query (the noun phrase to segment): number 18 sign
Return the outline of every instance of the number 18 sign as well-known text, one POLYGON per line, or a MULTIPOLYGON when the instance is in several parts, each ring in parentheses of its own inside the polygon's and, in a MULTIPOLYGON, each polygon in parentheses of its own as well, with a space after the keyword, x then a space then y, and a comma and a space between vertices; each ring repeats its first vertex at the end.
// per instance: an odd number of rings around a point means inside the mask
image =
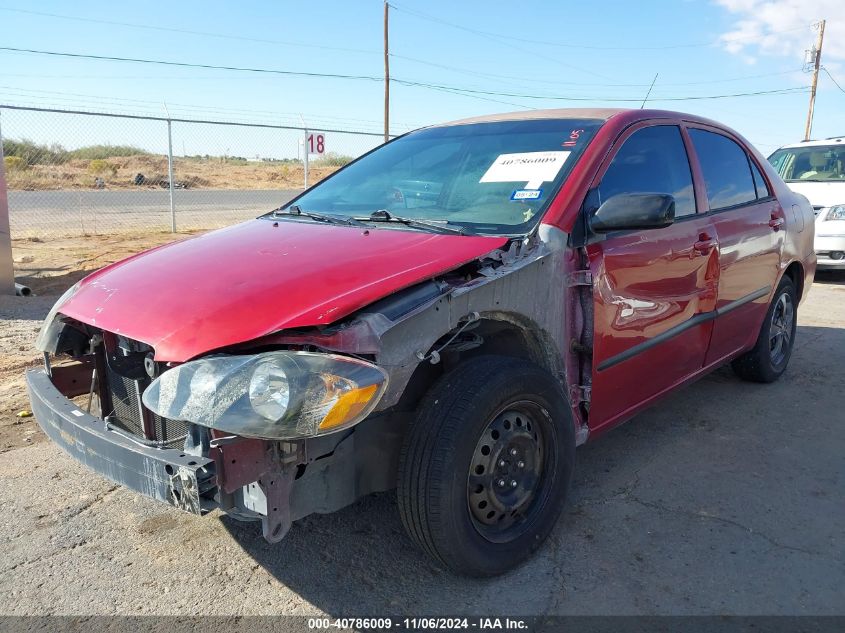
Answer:
POLYGON ((325 153, 325 135, 320 133, 309 133, 306 140, 307 148, 308 153, 321 155, 325 153))

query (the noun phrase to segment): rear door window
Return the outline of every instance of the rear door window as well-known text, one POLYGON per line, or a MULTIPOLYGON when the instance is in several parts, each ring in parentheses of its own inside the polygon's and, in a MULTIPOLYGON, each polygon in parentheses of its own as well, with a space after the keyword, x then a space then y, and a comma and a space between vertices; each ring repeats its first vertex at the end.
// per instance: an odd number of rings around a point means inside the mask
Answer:
POLYGON ((599 205, 615 195, 631 193, 647 193, 670 194, 675 198, 675 216, 680 217, 695 214, 696 210, 691 170, 680 130, 677 126, 663 125, 643 128, 635 132, 626 140, 613 159, 598 188, 599 205))
POLYGON ((744 150, 734 141, 720 134, 699 129, 688 129, 704 176, 710 210, 718 210, 753 202, 758 198, 748 156, 744 150))

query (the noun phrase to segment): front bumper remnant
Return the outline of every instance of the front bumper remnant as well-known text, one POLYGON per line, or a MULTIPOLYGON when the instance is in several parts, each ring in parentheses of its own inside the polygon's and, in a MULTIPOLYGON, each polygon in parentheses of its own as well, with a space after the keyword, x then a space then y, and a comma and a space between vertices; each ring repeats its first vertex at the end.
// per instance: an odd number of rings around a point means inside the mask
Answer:
POLYGON ((34 369, 27 372, 26 379, 32 410, 42 430, 68 454, 111 481, 194 514, 203 514, 217 505, 211 498, 215 485, 215 460, 185 453, 178 449, 164 449, 147 446, 107 427, 103 421, 79 408, 57 389, 44 369, 34 369))

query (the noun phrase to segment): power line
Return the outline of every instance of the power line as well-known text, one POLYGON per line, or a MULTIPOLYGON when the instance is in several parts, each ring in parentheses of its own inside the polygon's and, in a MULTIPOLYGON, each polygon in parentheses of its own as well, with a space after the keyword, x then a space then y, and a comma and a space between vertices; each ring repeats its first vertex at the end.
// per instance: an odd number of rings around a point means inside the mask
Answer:
POLYGON ((23 9, 4 7, 0 7, 0 11, 5 11, 31 15, 83 22, 106 25, 192 35, 276 45, 294 46, 334 51, 368 54, 381 54, 381 51, 361 49, 328 46, 302 42, 258 38, 212 32, 200 31, 144 24, 124 22, 59 14, 23 9))
POLYGON ((670 83, 661 83, 664 87, 671 86, 682 86, 705 85, 743 81, 754 79, 795 74, 801 70, 797 68, 795 69, 775 72, 741 76, 715 80, 710 80, 690 82, 670 83))
MULTIPOLYGON (((492 37, 504 40, 511 40, 524 43, 574 49, 597 50, 632 51, 641 50, 664 50, 713 46, 751 39, 759 39, 759 35, 750 35, 733 38, 722 38, 718 40, 707 42, 675 44, 670 45, 629 47, 623 46, 600 46, 585 44, 575 44, 522 38, 480 30, 458 24, 418 11, 409 9, 390 3, 391 7, 397 10, 419 18, 437 23, 485 37, 492 37)), ((799 27, 769 32, 768 34, 775 34, 791 32, 807 29, 811 25, 807 24, 799 27)))
MULTIPOLYGON (((489 95, 528 99, 563 101, 596 102, 640 103, 642 98, 626 98, 591 96, 568 96, 536 95, 489 91, 484 91, 416 82, 396 80, 399 84, 451 91, 458 93, 489 95)), ((808 86, 786 88, 761 91, 714 95, 694 95, 678 97, 664 97, 656 96, 651 98, 652 101, 682 101, 720 99, 741 97, 783 94, 793 94, 807 91, 808 86)))
MULTIPOLYGON (((304 127, 258 122, 249 122, 191 119, 146 115, 86 111, 57 108, 47 108, 0 103, 0 109, 5 109, 35 112, 42 112, 83 115, 88 116, 108 116, 117 118, 139 120, 168 121, 182 123, 192 123, 225 126, 255 127, 301 131, 304 127)), ((355 135, 360 136, 382 136, 381 132, 370 132, 322 128, 323 132, 355 135)))
POLYGON ((15 52, 62 57, 89 59, 104 61, 126 62, 152 64, 181 67, 198 68, 257 73, 310 77, 345 79, 366 80, 380 82, 384 80, 380 77, 361 75, 351 75, 332 73, 322 73, 246 67, 228 66, 160 60, 97 55, 49 51, 23 48, 5 47, 0 47, 0 50, 15 52))
POLYGON ((565 63, 556 58, 551 57, 534 51, 523 48, 512 43, 512 41, 518 41, 531 44, 536 43, 529 40, 522 40, 515 38, 468 28, 453 24, 432 16, 398 7, 392 3, 388 3, 390 7, 406 13, 427 19, 473 33, 486 39, 494 41, 526 54, 538 57, 570 69, 574 70, 594 76, 607 79, 608 78, 594 71, 585 69, 581 67, 565 63))
MULTIPOLYGON (((174 33, 275 45, 292 46, 343 52, 349 52, 365 54, 381 54, 382 51, 344 47, 335 47, 295 41, 270 39, 194 30, 76 16, 8 7, 0 7, 1 11, 89 23, 174 33)), ((495 74, 431 62, 413 57, 390 53, 390 57, 473 76, 482 76, 494 79, 516 80, 537 83, 582 86, 592 85, 582 82, 570 82, 495 74)), ((502 39, 509 39, 525 43, 541 44, 569 48, 580 48, 598 50, 636 50, 631 47, 603 47, 555 42, 547 42, 490 33, 458 25, 418 12, 399 7, 391 3, 391 7, 407 13, 481 35, 502 39)), ((793 71, 785 71, 718 80, 678 83, 663 83, 663 87, 720 83, 788 74, 793 71)), ((603 83, 598 85, 610 87, 647 87, 649 83, 603 83)), ((694 46, 706 46, 711 44, 689 44, 660 47, 645 47, 646 50, 658 50, 694 46)), ((799 30, 806 27, 771 32, 778 33, 799 30)), ((547 58, 554 62, 559 63, 559 60, 547 58)), ((532 51, 525 51, 533 55, 532 51)))
MULTIPOLYGON (((101 95, 61 91, 61 92, 28 88, 20 88, 12 86, 0 86, 0 90, 7 91, 26 97, 82 102, 82 99, 70 99, 66 97, 81 97, 94 100, 98 102, 118 102, 118 106, 127 104, 135 108, 137 103, 144 106, 152 106, 157 111, 161 111, 162 104, 161 100, 121 98, 110 95, 101 95)), ((174 110, 195 110, 203 112, 213 112, 270 117, 276 119, 283 116, 299 119, 298 113, 256 109, 234 108, 172 102, 168 100, 168 106, 174 110)), ((347 117, 341 117, 330 115, 313 115, 318 119, 340 121, 346 123, 355 122, 381 125, 380 121, 347 117)), ((409 125, 406 121, 403 125, 409 125)))
POLYGON ((838 89, 844 93, 845 93, 845 89, 835 80, 826 67, 822 66, 822 69, 828 76, 838 89))
MULTIPOLYGON (((541 83, 545 85, 555 85, 577 87, 600 87, 615 88, 620 87, 643 88, 648 87, 649 83, 596 83, 574 82, 494 74, 466 69, 458 69, 454 67, 391 53, 391 57, 422 64, 446 70, 454 70, 466 75, 485 77, 493 79, 518 80, 534 83, 541 83)), ((52 74, 16 73, 0 72, 0 77, 34 78, 41 79, 80 79, 101 80, 110 79, 133 80, 174 80, 178 81, 191 80, 206 80, 219 81, 219 75, 195 75, 191 76, 177 75, 136 75, 72 74, 68 73, 52 74)), ((736 82, 754 79, 788 75, 798 73, 798 69, 768 73, 732 77, 723 79, 692 82, 661 82, 662 87, 672 87, 706 85, 736 82)))
POLYGON ((451 94, 455 94, 459 96, 467 97, 485 101, 507 105, 523 109, 531 109, 530 106, 525 105, 478 95, 476 94, 469 94, 458 89, 432 86, 431 89, 451 94))
MULTIPOLYGON (((349 75, 333 73, 323 73, 249 67, 221 66, 208 64, 86 54, 6 47, 0 47, 0 50, 23 53, 104 61, 110 61, 197 68, 303 77, 360 80, 382 82, 384 78, 364 75, 349 75)), ((573 101, 640 102, 640 98, 624 98, 597 96, 566 96, 526 94, 475 89, 394 78, 390 81, 402 85, 477 95, 504 97, 538 100, 573 101)), ((707 96, 699 95, 680 97, 654 97, 660 101, 678 101, 726 98, 786 93, 806 89, 805 86, 772 90, 707 96)))
MULTIPOLYGON (((218 33, 144 24, 132 23, 74 16, 22 9, 0 7, 0 10, 24 14, 90 23, 183 34, 278 45, 296 46, 334 51, 368 54, 381 54, 380 51, 361 49, 336 47, 289 41, 258 38, 218 33)), ((600 75, 559 61, 549 57, 511 45, 514 48, 523 52, 536 55, 545 59, 579 71, 598 76, 600 75)))
MULTIPOLYGON (((391 53, 390 57, 441 69, 451 71, 476 77, 480 76, 495 79, 502 79, 513 81, 571 86, 596 87, 623 87, 646 88, 651 84, 647 83, 594 83, 563 81, 545 78, 533 78, 522 76, 495 74, 433 62, 399 54, 391 53)), ((660 82, 663 87, 703 85, 725 83, 792 74, 797 73, 800 69, 741 76, 722 79, 688 82, 670 83, 660 82)))
MULTIPOLYGON (((0 92, 5 98, 6 104, 24 106, 40 106, 50 108, 72 108, 94 111, 127 114, 149 114, 154 116, 162 114, 161 102, 117 103, 106 98, 94 97, 87 99, 80 97, 64 97, 57 94, 28 94, 0 87, 0 92)), ((168 102, 169 114, 174 117, 181 116, 202 119, 216 119, 229 122, 260 123, 299 126, 301 121, 297 113, 274 112, 266 115, 260 110, 241 110, 221 108, 211 108, 195 105, 178 105, 168 102)), ((382 122, 364 119, 338 117, 311 113, 308 118, 307 123, 312 129, 321 130, 327 127, 335 128, 342 127, 346 129, 363 132, 382 133, 382 122)), ((398 130, 404 130, 422 127, 422 123, 410 123, 406 121, 392 121, 392 135, 398 130)))

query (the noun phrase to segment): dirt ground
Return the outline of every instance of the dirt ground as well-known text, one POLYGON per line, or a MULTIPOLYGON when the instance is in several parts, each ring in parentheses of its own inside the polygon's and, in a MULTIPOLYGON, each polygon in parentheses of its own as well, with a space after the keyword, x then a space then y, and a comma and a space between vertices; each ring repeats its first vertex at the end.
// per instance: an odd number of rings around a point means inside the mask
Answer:
POLYGON ((682 390, 606 436, 579 449, 575 483, 568 506, 548 543, 526 565, 498 579, 477 581, 454 577, 427 560, 404 535, 392 493, 374 495, 332 515, 314 515, 296 523, 284 542, 274 546, 262 541, 259 526, 236 522, 217 513, 199 519, 116 486, 84 469, 43 438, 31 418, 21 420, 14 415, 27 406, 20 374, 38 360, 31 346, 40 322, 59 293, 88 271, 142 248, 172 240, 165 235, 15 243, 15 253, 20 273, 39 297, 0 299, 0 507, 0 593, 6 596, 0 614, 325 614, 336 616, 471 614, 651 614, 845 615, 845 422, 841 367, 845 367, 845 275, 820 274, 800 310, 796 348, 789 370, 777 384, 761 385, 740 382, 727 367, 682 390))
MULTIPOLYGON (((74 190, 93 189, 96 178, 102 179, 104 188, 110 190, 130 190, 161 189, 161 182, 169 182, 167 157, 141 155, 100 160, 74 159, 61 164, 39 164, 7 170, 8 188, 13 191, 74 190), (144 184, 138 186, 134 183, 137 173, 145 176, 144 184)), ((206 159, 174 158, 174 182, 181 183, 189 188, 214 189, 282 189, 302 186, 304 166, 278 162, 249 162, 241 160, 226 160, 219 157, 213 157, 206 159)), ((320 164, 319 159, 309 167, 309 179, 312 185, 337 170, 337 166, 320 164)))

